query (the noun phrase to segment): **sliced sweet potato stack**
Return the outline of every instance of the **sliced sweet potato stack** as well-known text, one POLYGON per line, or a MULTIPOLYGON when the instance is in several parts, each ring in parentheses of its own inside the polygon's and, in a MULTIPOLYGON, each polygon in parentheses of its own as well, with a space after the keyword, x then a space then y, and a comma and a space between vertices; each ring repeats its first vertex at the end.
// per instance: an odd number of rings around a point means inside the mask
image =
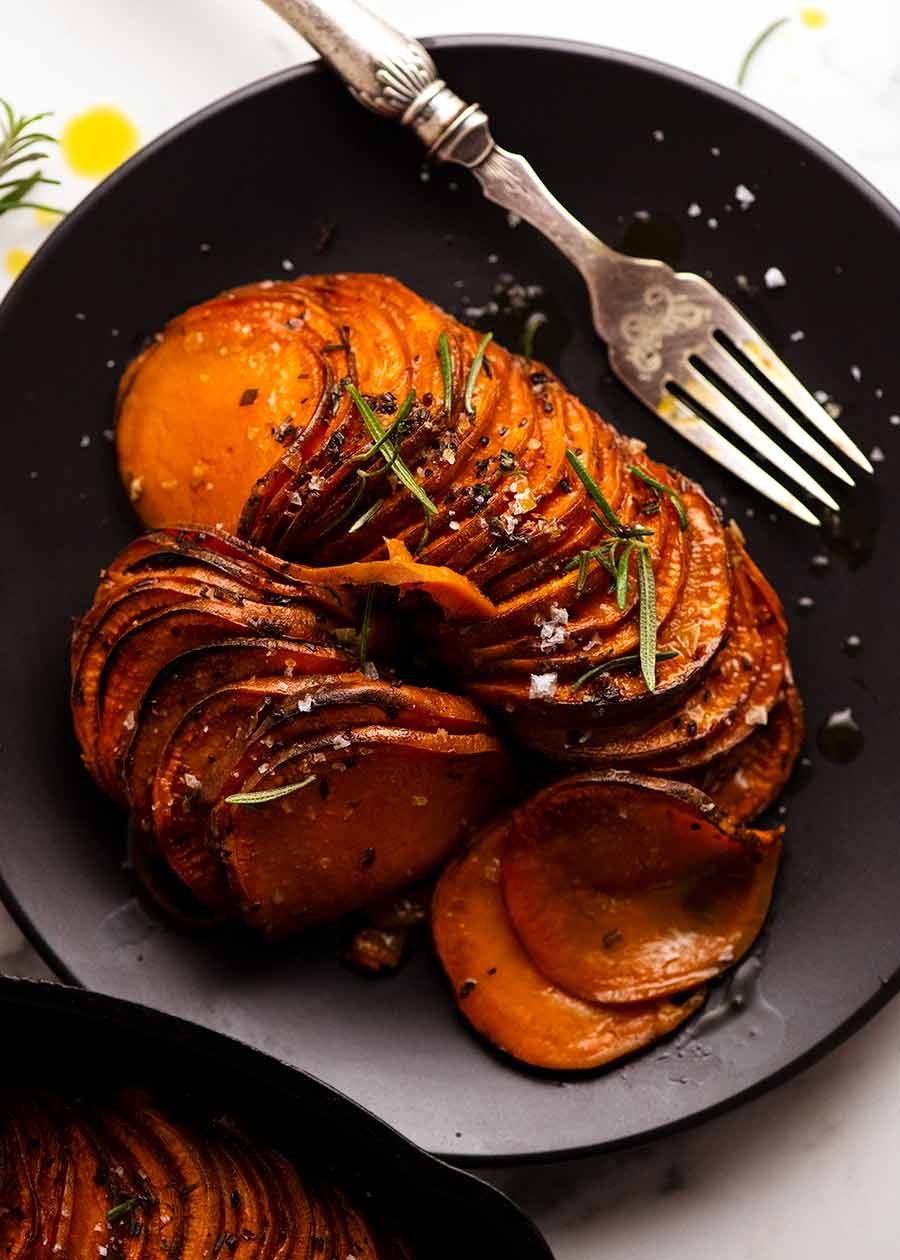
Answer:
POLYGON ((510 782, 507 755, 492 735, 415 731, 394 726, 370 726, 332 729, 279 751, 251 746, 232 773, 210 818, 210 831, 245 919, 266 936, 273 939, 340 916, 421 878, 443 861, 458 843, 465 825, 483 817, 510 782), (247 804, 227 799, 250 796, 247 804))
POLYGON ((804 727, 802 702, 795 686, 788 683, 778 701, 768 714, 766 723, 756 725, 751 735, 725 756, 711 762, 696 774, 695 782, 722 809, 737 819, 747 821, 757 816, 776 799, 789 778, 803 745, 804 727))
POLYGON ((167 743, 186 714, 210 694, 228 684, 263 676, 290 678, 312 674, 321 675, 344 672, 352 668, 352 661, 340 649, 294 642, 284 639, 236 639, 218 641, 178 656, 159 672, 143 696, 136 711, 133 737, 127 747, 122 772, 126 792, 137 826, 150 829, 153 780, 167 743))
POLYGON ((503 862, 503 890, 511 920, 530 957, 545 975, 577 997, 604 1002, 640 1002, 683 991, 715 977, 743 955, 757 937, 767 912, 780 853, 780 832, 750 831, 722 814, 708 797, 687 785, 620 772, 577 775, 545 788, 515 813, 503 862))
POLYGON ((431 913, 435 945, 462 1014, 474 1028, 501 1050, 532 1066, 557 1070, 582 1070, 599 1067, 648 1045, 680 1025, 700 1004, 703 995, 692 994, 680 1003, 662 1001, 613 1006, 579 1000, 552 983, 534 965, 514 931, 502 895, 502 866, 509 833, 509 821, 504 819, 486 826, 467 851, 450 862, 438 881, 431 913))
POLYGON ((27 1256, 39 1235, 41 1221, 40 1204, 28 1155, 27 1113, 21 1099, 11 1092, 5 1092, 0 1101, 0 1197, 0 1254, 12 1260, 20 1260, 27 1256))

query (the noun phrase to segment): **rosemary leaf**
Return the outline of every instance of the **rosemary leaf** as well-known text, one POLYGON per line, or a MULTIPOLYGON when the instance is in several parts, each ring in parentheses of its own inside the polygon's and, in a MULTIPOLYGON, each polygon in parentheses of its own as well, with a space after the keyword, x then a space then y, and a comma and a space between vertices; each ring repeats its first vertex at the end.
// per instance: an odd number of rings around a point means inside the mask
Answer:
POLYGON ((627 593, 630 559, 632 552, 638 544, 634 541, 630 541, 625 544, 624 549, 616 567, 615 575, 617 605, 620 611, 624 610, 627 597, 627 593))
POLYGON ((652 692, 656 689, 657 627, 656 591, 652 560, 648 546, 639 547, 637 558, 639 597, 639 651, 641 668, 648 690, 652 692))
POLYGON ((480 341, 471 364, 464 392, 464 404, 466 412, 470 415, 474 415, 473 395, 478 376, 482 366, 486 349, 493 336, 493 332, 486 332, 480 341))
POLYGON ((623 525, 583 463, 572 450, 566 450, 567 459, 592 499, 598 506, 606 523, 604 527, 611 529, 614 533, 618 533, 623 529, 623 525))
POLYGON ((351 534, 358 531, 371 521, 383 505, 384 499, 378 499, 359 517, 349 526, 347 533, 351 534))
POLYGON ((139 1203, 139 1197, 135 1195, 115 1205, 108 1210, 107 1215, 107 1219, 108 1223, 112 1223, 119 1218, 127 1213, 139 1203))
POLYGON ((390 442, 395 438, 400 436, 398 429, 408 416, 416 397, 416 389, 411 389, 398 410, 390 426, 379 439, 363 451, 351 457, 353 461, 366 461, 373 457, 383 446, 386 442, 390 442))
POLYGON ((359 636, 359 658, 361 667, 365 666, 367 659, 368 639, 375 593, 375 584, 370 584, 367 590, 359 636))
MULTIPOLYGON (((595 677, 602 673, 637 667, 641 665, 640 654, 632 653, 609 659, 592 668, 575 680, 571 687, 573 692, 579 689, 595 677)), ((656 662, 673 659, 679 655, 678 651, 670 650, 656 652, 655 657, 656 662)))
POLYGON ((264 804, 284 797, 308 786, 316 781, 317 775, 311 774, 299 782, 275 788, 253 792, 233 794, 225 798, 225 803, 244 806, 252 806, 264 804))
POLYGON ((40 209, 62 214, 62 211, 31 199, 30 194, 41 185, 59 185, 58 180, 48 178, 39 167, 26 174, 21 170, 25 165, 45 161, 48 153, 36 150, 36 146, 43 143, 56 144, 55 137, 34 129, 34 125, 50 115, 46 113, 30 116, 16 116, 8 102, 0 98, 1 117, 0 122, 0 215, 10 210, 27 208, 40 209), (14 178, 6 178, 15 170, 20 171, 14 178))
POLYGON ((639 467, 633 464, 628 466, 628 471, 652 488, 659 494, 664 494, 670 497, 677 515, 681 532, 685 531, 689 524, 687 514, 680 496, 675 490, 661 482, 639 467))
POLYGON ((536 332, 547 323, 547 316, 541 311, 532 311, 525 323, 521 340, 521 350, 522 356, 529 359, 533 357, 534 344, 536 332))
POLYGON ((452 356, 446 332, 442 331, 438 339, 438 353, 442 374, 444 398, 444 408, 448 418, 451 414, 453 399, 453 367, 452 356))
MULTIPOLYGON (((437 515, 438 509, 418 483, 392 443, 385 441, 379 451, 388 466, 397 478, 421 505, 427 516, 437 515)), ((356 386, 348 380, 343 383, 346 390, 350 395, 367 429, 374 441, 387 436, 377 417, 356 386)))
POLYGON ((753 60, 762 47, 775 32, 790 20, 786 17, 781 17, 768 24, 751 44, 741 61, 736 80, 738 86, 744 86, 748 71, 753 60))

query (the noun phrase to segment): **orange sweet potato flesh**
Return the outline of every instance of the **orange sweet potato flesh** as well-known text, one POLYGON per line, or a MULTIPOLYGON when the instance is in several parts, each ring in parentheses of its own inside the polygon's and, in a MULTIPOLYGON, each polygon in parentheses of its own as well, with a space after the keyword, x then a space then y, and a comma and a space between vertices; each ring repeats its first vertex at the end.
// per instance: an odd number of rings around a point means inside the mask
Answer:
POLYGON ((559 1070, 583 1070, 602 1066, 644 1047, 680 1025, 702 1002, 702 994, 692 994, 679 1004, 666 1000, 617 1006, 579 1000, 552 983, 534 965, 512 927, 503 899, 501 868, 509 831, 508 821, 500 820, 483 829, 468 850, 449 863, 438 882, 432 908, 432 925, 436 948, 463 1016, 490 1042, 516 1059, 536 1067, 559 1070))
POLYGON ((768 909, 780 853, 780 832, 751 831, 733 823, 704 794, 686 785, 619 772, 576 775, 545 788, 515 812, 503 861, 503 892, 511 920, 527 952, 544 975, 576 996, 602 1002, 640 1002, 680 992, 712 979, 742 956, 757 938, 768 909))
POLYGON ((210 820, 210 832, 245 920, 269 939, 277 939, 346 914, 424 876, 446 859, 456 846, 466 825, 480 819, 508 787, 510 775, 507 755, 492 735, 429 733, 387 726, 367 726, 323 733, 272 755, 248 773, 240 762, 223 788, 210 820), (315 781, 293 793, 260 805, 228 804, 225 798, 235 792, 255 792, 302 782, 313 775, 315 781))

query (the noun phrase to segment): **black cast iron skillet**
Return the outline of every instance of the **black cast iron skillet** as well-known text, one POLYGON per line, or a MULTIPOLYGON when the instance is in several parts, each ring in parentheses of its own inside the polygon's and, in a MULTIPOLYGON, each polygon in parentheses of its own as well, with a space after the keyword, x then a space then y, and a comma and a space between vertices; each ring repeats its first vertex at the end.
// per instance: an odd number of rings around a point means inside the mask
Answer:
POLYGON ((852 1031, 897 988, 900 942, 896 751, 900 744, 900 654, 897 649, 900 432, 887 418, 900 410, 900 222, 895 211, 855 174, 806 136, 732 93, 645 60, 586 46, 506 38, 453 38, 433 44, 439 66, 463 97, 484 102, 499 142, 526 153, 570 209, 608 241, 711 275, 809 384, 840 399, 844 422, 866 451, 878 444, 888 458, 848 501, 841 530, 821 533, 781 518, 643 411, 610 377, 577 274, 547 243, 485 202, 463 171, 440 170, 421 180, 418 141, 361 110, 327 73, 309 66, 251 86, 176 128, 128 164, 59 227, 9 295, 0 313, 0 403, 3 419, 0 561, 3 567, 0 874, 9 906, 53 967, 72 981, 181 1015, 256 1045, 325 1079, 432 1151, 463 1162, 548 1157, 634 1141, 714 1112, 786 1077, 852 1031), (136 530, 106 442, 116 381, 127 358, 172 314, 230 284, 288 273, 371 269, 391 274, 514 345, 530 305, 549 315, 535 346, 577 393, 726 502, 788 606, 793 656, 811 727, 810 760, 790 789, 785 861, 757 977, 741 983, 750 1006, 741 1014, 695 1022, 683 1037, 605 1072, 564 1079, 522 1070, 484 1047, 459 1020, 439 968, 425 948, 395 978, 369 984, 336 961, 341 930, 271 951, 237 934, 192 940, 151 917, 133 901, 131 874, 122 868, 124 822, 82 772, 71 735, 66 692, 66 642, 71 619, 90 603, 98 570, 136 530), (865 734, 863 755, 843 765, 829 762, 816 747, 815 733, 831 712, 849 707, 865 734), (770 293, 761 280, 770 265, 782 268, 788 285, 770 293), (749 211, 734 204, 739 182, 757 194, 749 211), (841 651, 852 633, 863 640, 858 656, 841 651), (814 552, 831 562, 811 570, 814 552))
POLYGON ((0 1024, 4 1032, 4 1082, 78 1095, 95 1089, 112 1090, 119 1086, 147 1086, 174 1103, 186 1100, 201 1113, 230 1115, 314 1172, 351 1188, 373 1213, 391 1221, 409 1238, 422 1260, 495 1260, 499 1256, 515 1256, 525 1260, 552 1260, 551 1252, 535 1226, 501 1193, 470 1174, 452 1168, 422 1151, 368 1112, 320 1082, 234 1040, 173 1017, 122 1000, 49 983, 0 977, 0 1024))

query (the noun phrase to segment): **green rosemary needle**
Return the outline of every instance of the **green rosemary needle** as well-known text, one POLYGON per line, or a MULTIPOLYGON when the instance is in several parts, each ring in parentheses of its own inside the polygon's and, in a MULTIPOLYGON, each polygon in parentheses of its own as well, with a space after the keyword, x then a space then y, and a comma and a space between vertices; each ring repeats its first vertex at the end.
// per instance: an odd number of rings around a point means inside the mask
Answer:
POLYGON ((481 339, 477 348, 471 364, 464 392, 464 404, 466 412, 470 415, 474 415, 474 405, 473 401, 474 391, 478 376, 481 370, 486 349, 493 337, 493 332, 487 332, 481 339))
POLYGON ((627 597, 627 592, 630 560, 631 554, 635 547, 640 546, 643 552, 646 552, 646 544, 639 544, 633 540, 626 543, 621 557, 618 562, 615 575, 615 582, 617 606, 620 611, 624 610, 627 597))
POLYGON ((444 408, 448 418, 451 414, 453 398, 453 367, 452 356, 446 332, 442 331, 438 339, 438 354, 442 374, 444 398, 444 408))
POLYGON ((314 773, 298 782, 278 787, 254 792, 240 793, 230 795, 225 798, 225 803, 243 806, 252 806, 261 805, 279 799, 302 789, 312 784, 318 778, 314 773))
MULTIPOLYGON (((575 680, 571 687, 573 692, 579 689, 601 673, 637 667, 641 665, 640 654, 633 653, 609 659, 592 668, 575 680)), ((679 655, 678 651, 668 650, 655 653, 655 658, 657 662, 673 659, 679 655)))
POLYGON ((618 534, 624 529, 623 524, 584 465, 575 452, 570 449, 566 453, 569 462, 591 498, 598 507, 606 523, 606 527, 618 534))
POLYGON ((381 437, 363 451, 352 456, 353 461, 367 461, 382 449, 383 445, 402 435, 399 432, 399 428, 407 418, 417 395, 415 389, 411 389, 398 410, 389 428, 385 430, 381 437))
POLYGON ((774 33, 789 21, 786 16, 775 20, 765 27, 751 44, 741 61, 736 80, 738 86, 744 85, 750 65, 762 47, 774 33))
POLYGON ((648 547, 644 545, 638 549, 637 557, 639 601, 639 651, 642 673, 649 691, 654 691, 656 687, 657 637, 657 617, 655 580, 652 561, 648 547))
POLYGON ((636 465, 628 465, 628 471, 652 488, 659 494, 664 494, 670 497, 678 518, 680 529, 684 532, 688 527, 688 517, 681 496, 672 488, 664 484, 636 465))
POLYGON ((108 1223, 112 1223, 119 1218, 132 1210, 140 1201, 139 1196, 135 1195, 115 1205, 108 1210, 107 1215, 107 1219, 108 1223))
POLYGON ((350 534, 354 533, 361 529, 373 519, 383 505, 385 499, 378 499, 359 517, 348 527, 347 533, 350 534))
POLYGON ((521 350, 522 356, 529 359, 533 357, 534 345, 536 334, 547 322, 547 316, 541 311, 532 311, 525 323, 521 340, 521 350))
POLYGON ((32 168, 26 175, 22 167, 45 160, 49 155, 45 152, 34 152, 35 146, 42 143, 55 144, 56 138, 44 132, 33 130, 34 126, 50 114, 44 113, 32 116, 17 116, 8 103, 0 97, 0 118, 3 124, 0 133, 0 215, 10 210, 28 208, 61 214, 61 210, 30 199, 30 194, 41 185, 58 185, 59 181, 45 176, 41 170, 32 168), (14 170, 18 173, 7 179, 14 170))
MULTIPOLYGON (((379 452, 390 470, 404 486, 418 501, 428 517, 436 515, 438 510, 436 506, 418 483, 392 443, 385 440, 379 452)), ((378 418, 357 387, 350 380, 345 380, 344 387, 351 397, 368 431, 375 442, 387 436, 378 418)))

